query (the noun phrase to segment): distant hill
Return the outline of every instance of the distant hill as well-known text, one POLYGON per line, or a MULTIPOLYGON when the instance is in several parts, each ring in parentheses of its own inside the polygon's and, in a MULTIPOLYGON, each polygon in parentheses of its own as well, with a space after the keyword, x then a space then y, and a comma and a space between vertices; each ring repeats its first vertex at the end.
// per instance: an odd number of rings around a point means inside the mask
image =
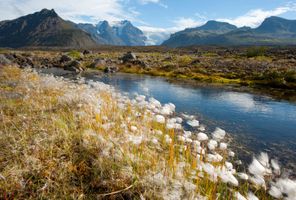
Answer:
POLYGON ((173 47, 197 45, 296 45, 296 20, 289 20, 278 17, 270 17, 265 19, 263 23, 259 27, 254 29, 247 27, 238 28, 235 26, 225 22, 210 21, 201 27, 186 29, 171 35, 169 39, 163 42, 163 45, 173 47))
POLYGON ((93 40, 89 34, 77 28, 75 24, 69 21, 66 21, 59 17, 55 11, 51 10, 44 9, 39 12, 32 14, 27 15, 14 20, 9 20, 0 22, 0 47, 19 47, 36 46, 59 47, 86 47, 95 46, 96 42, 93 40))
POLYGON ((79 24, 76 26, 89 33, 90 33, 92 37, 97 43, 102 44, 112 45, 131 46, 144 46, 147 39, 146 37, 141 30, 134 26, 132 24, 130 21, 125 20, 117 23, 111 26, 108 21, 102 21, 97 24, 98 25, 86 24, 79 24))

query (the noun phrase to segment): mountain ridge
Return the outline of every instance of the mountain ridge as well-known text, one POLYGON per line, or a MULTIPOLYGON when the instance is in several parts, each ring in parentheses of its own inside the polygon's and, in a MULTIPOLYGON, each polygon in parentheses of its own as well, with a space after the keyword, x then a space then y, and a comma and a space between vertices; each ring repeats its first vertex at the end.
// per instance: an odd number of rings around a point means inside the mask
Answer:
POLYGON ((39 12, 36 12, 32 14, 26 15, 13 20, 8 20, 0 22, 0 47, 10 47, 14 48, 30 46, 37 46, 60 47, 91 47, 96 45, 95 41, 90 37, 90 35, 75 27, 75 24, 72 22, 63 20, 54 10, 43 9, 39 12))
POLYGON ((235 26, 225 22, 219 22, 215 21, 215 28, 210 29, 210 31, 203 28, 208 22, 204 25, 199 27, 188 29, 172 34, 169 39, 163 42, 162 45, 172 47, 176 47, 198 45, 265 45, 296 45, 296 20, 290 20, 278 17, 271 16, 267 18, 263 21, 261 25, 256 28, 244 27, 239 28, 235 26), (228 29, 222 29, 227 25, 228 29))

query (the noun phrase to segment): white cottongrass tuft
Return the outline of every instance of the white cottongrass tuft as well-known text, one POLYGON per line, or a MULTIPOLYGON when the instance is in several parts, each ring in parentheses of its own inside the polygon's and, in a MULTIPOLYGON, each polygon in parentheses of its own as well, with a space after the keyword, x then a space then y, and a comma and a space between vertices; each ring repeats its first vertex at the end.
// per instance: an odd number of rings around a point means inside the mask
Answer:
POLYGON ((133 132, 135 132, 139 129, 135 126, 131 126, 131 131, 133 132))
POLYGON ((204 133, 201 132, 197 134, 197 139, 200 141, 204 141, 208 140, 208 136, 204 133))
POLYGON ((250 200, 259 200, 258 197, 255 196, 252 192, 248 192, 247 199, 250 200))
POLYGON ((219 146, 220 149, 222 150, 226 150, 228 145, 226 144, 228 143, 223 143, 221 142, 219 146))
POLYGON ((208 162, 220 162, 224 159, 223 158, 221 155, 217 154, 207 154, 207 158, 206 158, 208 162))
POLYGON ((195 120, 191 120, 187 121, 188 122, 186 123, 192 127, 198 127, 199 125, 199 121, 194 119, 195 120))
POLYGON ((188 137, 187 138, 191 137, 192 133, 191 131, 185 131, 184 129, 184 137, 188 137))
POLYGON ((176 122, 181 124, 183 121, 183 119, 179 117, 174 118, 176 119, 176 122))
POLYGON ((271 159, 271 165, 275 174, 278 175, 282 174, 281 173, 280 166, 277 160, 271 159))
POLYGON ((220 128, 216 128, 214 132, 212 133, 212 137, 216 140, 218 141, 223 140, 226 134, 226 132, 220 128))
POLYGON ((166 143, 170 144, 172 141, 171 137, 170 137, 167 133, 164 137, 166 143))
POLYGON ((208 149, 212 150, 216 150, 215 149, 218 145, 217 141, 213 140, 210 140, 208 143, 208 149))
POLYGON ((269 158, 267 153, 261 152, 259 158, 258 156, 258 160, 265 168, 269 168, 269 158))
POLYGON ((248 169, 250 173, 254 175, 263 176, 265 174, 266 170, 266 168, 255 158, 253 158, 253 160, 251 164, 249 165, 248 169))
POLYGON ((245 173, 239 173, 237 174, 240 179, 244 180, 248 180, 249 176, 245 173))
POLYGON ((167 103, 169 104, 165 104, 162 108, 160 112, 161 114, 165 115, 169 115, 173 114, 173 113, 175 110, 175 105, 171 103, 167 103))
POLYGON ((236 200, 247 200, 243 195, 238 192, 235 192, 234 197, 236 200))
POLYGON ((143 137, 141 136, 137 136, 129 135, 128 140, 134 144, 137 145, 141 144, 143 140, 143 137))
POLYGON ((185 141, 185 137, 184 136, 180 136, 180 134, 177 138, 179 142, 180 142, 184 143, 185 141))
POLYGON ((151 97, 150 99, 149 97, 149 103, 153 105, 157 108, 160 108, 161 107, 161 103, 157 100, 155 98, 151 97))
POLYGON ((227 183, 229 183, 235 186, 238 186, 239 185, 238 181, 230 172, 226 171, 221 171, 219 174, 220 179, 221 177, 222 182, 227 183))
POLYGON ((264 178, 262 176, 256 175, 254 177, 250 177, 249 179, 251 182, 252 183, 257 187, 261 187, 266 188, 266 184, 264 178))
POLYGON ((161 115, 156 115, 155 117, 155 121, 159 123, 164 124, 165 122, 165 117, 161 115))
POLYGON ((228 155, 231 157, 234 157, 235 155, 236 154, 232 151, 229 151, 228 155))
POLYGON ((217 182, 217 179, 218 175, 214 166, 209 163, 202 163, 202 167, 204 171, 208 174, 211 181, 216 182, 217 182))
POLYGON ((203 132, 203 131, 207 130, 206 129, 204 125, 200 125, 198 128, 198 130, 203 132))
POLYGON ((268 192, 268 194, 269 194, 273 197, 278 199, 282 198, 282 194, 281 190, 274 186, 271 186, 268 192))
POLYGON ((296 181, 291 180, 291 179, 286 178, 282 179, 284 178, 280 179, 275 183, 277 184, 275 184, 277 188, 279 188, 281 192, 287 196, 285 199, 291 200, 295 199, 296 195, 296 181))

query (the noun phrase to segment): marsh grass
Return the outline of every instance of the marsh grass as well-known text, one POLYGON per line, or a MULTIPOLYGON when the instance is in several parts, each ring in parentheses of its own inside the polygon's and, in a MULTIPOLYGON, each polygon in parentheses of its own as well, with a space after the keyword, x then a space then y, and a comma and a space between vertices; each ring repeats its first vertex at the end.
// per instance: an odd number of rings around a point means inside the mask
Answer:
MULTIPOLYGON (((0 132, 0 144, 1 148, 0 157, 0 199, 7 199, 153 199, 233 199, 236 190, 245 196, 250 189, 261 199, 271 199, 264 190, 258 190, 247 183, 240 183, 238 187, 222 182, 219 177, 214 178, 209 174, 205 173, 200 166, 206 161, 206 154, 199 155, 189 143, 177 140, 177 136, 181 134, 182 130, 167 129, 166 125, 153 121, 153 113, 118 93, 112 87, 99 83, 93 83, 85 84, 83 80, 76 82, 50 76, 40 75, 31 71, 23 71, 15 67, 2 67, 0 71, 0 132), (172 139, 167 142, 168 137, 172 139)), ((228 150, 217 150, 223 157, 223 161, 211 163, 216 167, 223 167, 226 160, 232 160, 228 155, 228 150)), ((206 150, 206 143, 202 142, 201 146, 206 150)))

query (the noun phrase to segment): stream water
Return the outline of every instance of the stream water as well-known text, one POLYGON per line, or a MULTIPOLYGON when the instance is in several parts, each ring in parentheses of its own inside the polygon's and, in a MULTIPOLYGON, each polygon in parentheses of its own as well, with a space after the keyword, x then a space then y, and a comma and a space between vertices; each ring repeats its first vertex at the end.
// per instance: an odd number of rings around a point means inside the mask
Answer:
POLYGON ((267 96, 255 94, 248 92, 238 92, 228 87, 206 86, 201 86, 190 84, 184 84, 184 82, 173 82, 169 81, 164 78, 141 75, 137 75, 117 73, 113 74, 89 73, 83 75, 85 78, 106 83, 111 85, 122 92, 125 92, 132 97, 136 93, 155 98, 164 104, 170 102, 176 104, 176 111, 180 113, 184 113, 192 115, 196 115, 201 124, 205 125, 210 132, 216 127, 220 127, 228 132, 233 137, 232 148, 237 151, 240 158, 244 160, 248 161, 256 154, 262 151, 268 152, 271 157, 279 159, 282 164, 286 168, 296 171, 296 103, 289 102, 282 100, 276 100, 267 96))

